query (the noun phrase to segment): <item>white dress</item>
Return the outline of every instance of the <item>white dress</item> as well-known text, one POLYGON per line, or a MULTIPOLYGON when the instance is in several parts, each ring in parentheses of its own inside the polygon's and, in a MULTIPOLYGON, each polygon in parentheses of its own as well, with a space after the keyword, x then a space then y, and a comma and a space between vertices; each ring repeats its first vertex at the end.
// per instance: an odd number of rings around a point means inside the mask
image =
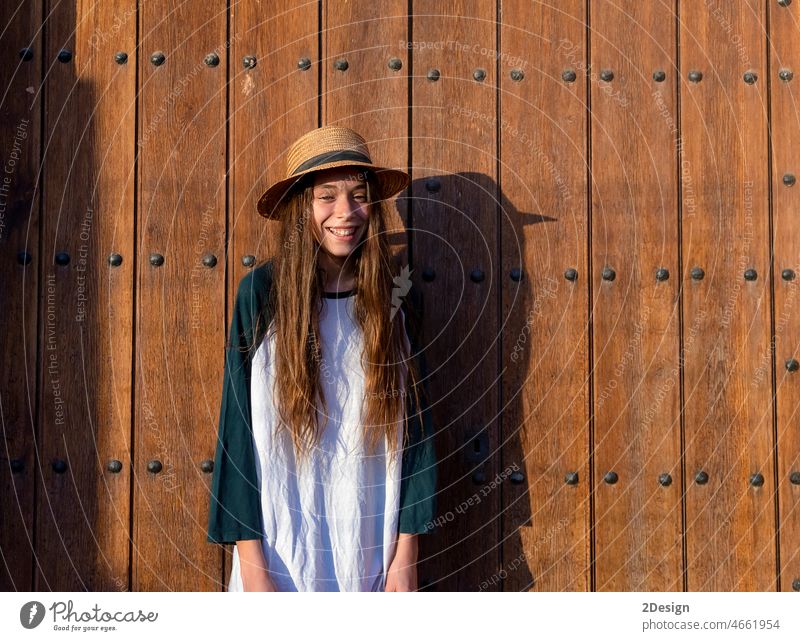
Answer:
MULTIPOLYGON (((354 294, 342 292, 338 295, 326 294, 320 314, 320 337, 321 351, 320 376, 328 407, 327 423, 324 415, 320 412, 320 424, 324 426, 320 442, 312 453, 311 463, 297 472, 291 439, 285 429, 279 436, 274 433, 277 413, 271 390, 274 378, 274 333, 269 331, 254 356, 251 381, 251 400, 256 467, 260 490, 264 532, 262 546, 270 577, 279 591, 384 591, 385 571, 394 555, 398 533, 402 442, 402 429, 398 429, 398 442, 387 457, 386 438, 375 455, 367 456, 360 420, 360 406, 364 393, 364 377, 361 362, 362 336, 353 314, 354 294)), ((243 591, 238 553, 235 545, 228 591, 243 591)))

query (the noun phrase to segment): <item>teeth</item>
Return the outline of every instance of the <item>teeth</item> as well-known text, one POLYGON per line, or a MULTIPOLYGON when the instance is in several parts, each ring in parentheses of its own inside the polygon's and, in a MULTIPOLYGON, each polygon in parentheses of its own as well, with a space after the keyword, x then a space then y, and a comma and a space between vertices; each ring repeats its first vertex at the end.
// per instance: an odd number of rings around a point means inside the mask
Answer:
POLYGON ((347 229, 328 228, 332 233, 338 237, 348 237, 353 235, 355 231, 353 228, 347 229))

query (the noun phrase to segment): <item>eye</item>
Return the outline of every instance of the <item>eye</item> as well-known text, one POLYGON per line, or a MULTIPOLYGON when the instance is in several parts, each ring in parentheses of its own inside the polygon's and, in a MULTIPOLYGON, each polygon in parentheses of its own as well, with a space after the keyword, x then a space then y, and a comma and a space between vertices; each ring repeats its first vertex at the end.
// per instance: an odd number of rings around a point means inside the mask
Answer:
POLYGON ((334 199, 333 196, 326 194, 317 197, 321 200, 325 201, 334 199))
POLYGON ((354 196, 357 200, 362 201, 366 201, 366 194, 358 194, 354 196))

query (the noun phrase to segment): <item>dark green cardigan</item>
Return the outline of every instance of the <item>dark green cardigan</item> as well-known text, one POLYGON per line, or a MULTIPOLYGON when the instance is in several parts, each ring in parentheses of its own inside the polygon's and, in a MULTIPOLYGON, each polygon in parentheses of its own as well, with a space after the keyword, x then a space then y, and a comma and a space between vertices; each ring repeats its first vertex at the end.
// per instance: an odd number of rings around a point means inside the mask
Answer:
MULTIPOLYGON (((213 474, 207 540, 213 543, 233 543, 239 540, 260 539, 263 535, 260 492, 257 480, 252 433, 250 392, 251 360, 265 333, 269 322, 267 302, 272 281, 272 262, 268 261, 247 274, 239 283, 230 329, 224 369, 222 398, 213 474)), ((432 422, 427 395, 427 368, 424 355, 417 348, 417 336, 409 322, 410 315, 405 299, 403 305, 408 335, 423 382, 421 421, 412 393, 407 396, 408 438, 403 450, 400 497, 399 533, 423 533, 430 530, 430 523, 435 519, 437 471, 432 422)), ((412 297, 412 312, 421 310, 421 301, 414 290, 412 297)))

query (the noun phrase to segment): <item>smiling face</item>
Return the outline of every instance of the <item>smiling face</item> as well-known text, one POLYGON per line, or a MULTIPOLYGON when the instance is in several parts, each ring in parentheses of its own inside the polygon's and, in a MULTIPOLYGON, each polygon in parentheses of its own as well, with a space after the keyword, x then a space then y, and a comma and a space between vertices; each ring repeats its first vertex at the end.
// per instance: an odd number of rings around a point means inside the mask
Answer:
POLYGON ((313 188, 313 220, 316 233, 323 250, 333 257, 342 258, 346 257, 357 247, 364 235, 368 226, 369 206, 364 172, 356 167, 336 167, 318 172, 314 175, 313 188))

